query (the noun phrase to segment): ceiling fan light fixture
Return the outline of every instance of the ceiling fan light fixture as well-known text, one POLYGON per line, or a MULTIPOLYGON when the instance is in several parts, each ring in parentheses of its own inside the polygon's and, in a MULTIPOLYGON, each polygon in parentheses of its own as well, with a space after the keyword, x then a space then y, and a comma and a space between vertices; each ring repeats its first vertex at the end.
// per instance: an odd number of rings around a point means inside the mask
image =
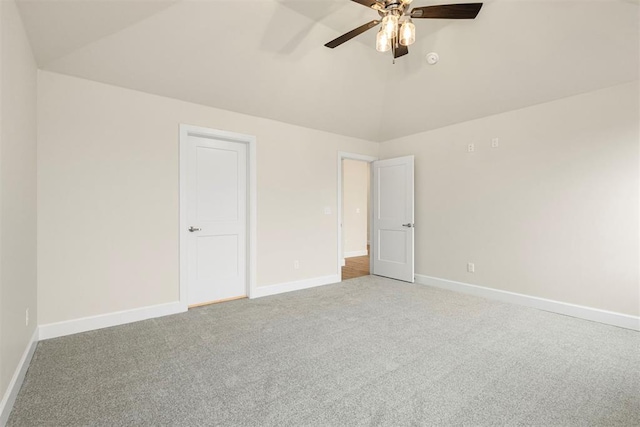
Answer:
POLYGON ((387 14, 383 19, 381 28, 386 34, 389 39, 391 39, 397 34, 398 30, 398 16, 394 14, 387 14))
POLYGON ((376 41, 376 50, 379 52, 385 52, 390 50, 391 48, 391 39, 384 30, 382 27, 377 34, 376 41))
POLYGON ((405 46, 409 46, 415 42, 415 26, 409 18, 408 20, 404 21, 400 29, 399 41, 401 45, 405 46))
POLYGON ((350 0, 376 11, 380 17, 350 31, 325 44, 326 47, 332 49, 375 27, 380 25, 376 40, 376 51, 383 52, 392 51, 394 60, 409 53, 408 46, 415 43, 416 31, 412 19, 475 19, 484 3, 461 3, 424 6, 410 9, 411 0, 350 0))

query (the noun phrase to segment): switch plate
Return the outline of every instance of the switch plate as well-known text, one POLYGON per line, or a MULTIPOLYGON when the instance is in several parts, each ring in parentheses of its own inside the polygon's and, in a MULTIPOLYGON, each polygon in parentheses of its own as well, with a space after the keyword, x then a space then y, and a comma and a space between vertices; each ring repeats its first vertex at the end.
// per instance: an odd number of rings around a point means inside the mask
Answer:
POLYGON ((471 273, 474 273, 475 271, 475 264, 473 263, 468 263, 467 266, 467 271, 471 273))
POLYGON ((475 145, 474 143, 470 143, 469 145, 468 143, 468 152, 471 153, 475 151, 475 145))
POLYGON ((491 143, 491 147, 494 148, 500 147, 499 146, 499 138, 493 138, 491 143))
POLYGON ((327 215, 331 215, 331 208, 329 207, 325 207, 324 210, 324 214, 327 215))
POLYGON ((27 307, 25 315, 25 325, 28 326, 29 324, 29 310, 27 307))
POLYGON ((296 269, 296 270, 300 268, 299 260, 295 260, 294 263, 294 269, 296 269))

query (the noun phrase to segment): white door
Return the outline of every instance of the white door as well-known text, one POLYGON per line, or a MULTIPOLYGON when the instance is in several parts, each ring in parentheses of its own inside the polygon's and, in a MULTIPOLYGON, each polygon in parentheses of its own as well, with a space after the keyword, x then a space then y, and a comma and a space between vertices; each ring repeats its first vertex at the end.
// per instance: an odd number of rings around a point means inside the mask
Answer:
POLYGON ((383 276, 413 283, 414 279, 414 156, 397 158, 372 162, 373 174, 372 206, 373 210, 373 238, 375 243, 372 247, 372 274, 383 276))
POLYGON ((245 296, 247 295, 246 277, 247 181, 247 149, 246 144, 190 135, 188 139, 187 172, 187 258, 188 304, 194 305, 245 296))

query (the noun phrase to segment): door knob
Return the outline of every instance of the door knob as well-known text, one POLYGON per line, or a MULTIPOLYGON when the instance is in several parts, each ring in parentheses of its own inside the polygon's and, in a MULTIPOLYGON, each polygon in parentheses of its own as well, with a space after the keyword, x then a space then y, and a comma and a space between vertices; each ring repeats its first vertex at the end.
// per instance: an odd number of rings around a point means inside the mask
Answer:
POLYGON ((188 231, 193 232, 197 231, 201 231, 201 228, 197 228, 192 226, 190 226, 188 230, 188 231))
POLYGON ((403 227, 412 228, 414 227, 414 224, 410 223, 406 223, 408 224, 402 224, 403 227))

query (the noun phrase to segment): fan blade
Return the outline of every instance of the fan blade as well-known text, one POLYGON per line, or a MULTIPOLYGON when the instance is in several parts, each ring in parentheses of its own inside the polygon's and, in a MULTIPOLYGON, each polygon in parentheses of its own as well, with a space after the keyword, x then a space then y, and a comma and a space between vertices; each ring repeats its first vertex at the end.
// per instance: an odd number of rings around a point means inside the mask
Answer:
POLYGON ((397 58, 405 55, 408 54, 408 48, 407 46, 399 45, 398 46, 394 51, 394 58, 397 58))
POLYGON ((378 20, 374 20, 359 27, 325 44, 326 47, 330 48, 334 48, 357 36, 366 31, 378 25, 381 22, 378 20))
POLYGON ((373 0, 352 0, 352 1, 362 5, 376 10, 380 10, 384 8, 384 6, 380 5, 377 1, 373 0))
POLYGON ((412 9, 410 14, 411 18, 457 19, 474 19, 477 15, 482 7, 483 3, 468 3, 464 4, 456 4, 442 5, 419 7, 412 9))

